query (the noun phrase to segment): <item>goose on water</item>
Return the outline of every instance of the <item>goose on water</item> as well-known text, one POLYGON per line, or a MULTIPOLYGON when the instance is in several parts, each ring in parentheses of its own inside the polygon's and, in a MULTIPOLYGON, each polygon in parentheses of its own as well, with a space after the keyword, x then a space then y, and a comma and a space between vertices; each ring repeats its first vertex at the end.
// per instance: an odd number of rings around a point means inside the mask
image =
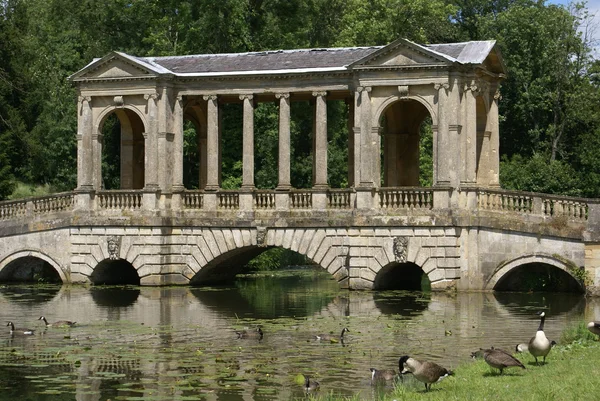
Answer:
POLYGON ((9 321, 7 324, 8 327, 10 327, 10 334, 13 335, 33 335, 35 331, 36 330, 24 328, 15 328, 15 327, 12 321, 9 321))
POLYGON ((547 338, 544 332, 545 312, 542 311, 537 314, 540 316, 540 323, 536 333, 530 340, 528 344, 528 350, 532 356, 534 356, 537 365, 539 366, 538 357, 542 357, 544 362, 553 345, 551 341, 547 339, 547 338))
POLYGON ((342 330, 340 335, 338 336, 330 334, 320 334, 315 336, 316 339, 322 341, 343 341, 344 335, 346 332, 350 332, 348 328, 344 327, 342 330))
POLYGON ((45 324, 46 327, 72 327, 77 323, 73 321, 64 320, 58 321, 51 323, 50 324, 44 316, 39 316, 41 317, 37 320, 42 320, 45 324))
POLYGON ((264 334, 261 328, 259 327, 254 330, 249 331, 245 330, 240 331, 236 331, 237 337, 239 339, 255 339, 262 340, 264 334))
POLYGON ((374 368, 370 368, 371 374, 371 383, 383 382, 393 380, 397 377, 397 375, 396 371, 392 369, 380 370, 374 368))
POLYGON ((307 393, 318 390, 320 386, 319 382, 310 379, 310 377, 305 375, 304 378, 304 389, 306 393, 307 393))
POLYGON ((436 383, 453 374, 453 372, 433 362, 425 361, 426 362, 421 362, 408 356, 402 356, 399 360, 399 367, 401 374, 412 373, 415 378, 425 384, 426 391, 431 390, 431 384, 436 383))

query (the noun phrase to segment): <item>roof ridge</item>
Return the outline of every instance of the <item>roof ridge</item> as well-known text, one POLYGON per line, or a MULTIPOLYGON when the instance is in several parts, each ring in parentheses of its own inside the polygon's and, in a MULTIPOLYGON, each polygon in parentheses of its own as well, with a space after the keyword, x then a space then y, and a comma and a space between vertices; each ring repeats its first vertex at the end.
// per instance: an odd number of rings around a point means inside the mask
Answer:
POLYGON ((317 48, 295 49, 288 49, 270 50, 236 53, 213 53, 197 54, 183 55, 161 56, 138 57, 138 58, 151 61, 168 59, 179 58, 192 58, 215 57, 219 57, 253 55, 278 54, 279 53, 295 53, 315 51, 333 51, 356 50, 377 49, 385 47, 383 46, 358 46, 356 47, 351 47, 317 48))

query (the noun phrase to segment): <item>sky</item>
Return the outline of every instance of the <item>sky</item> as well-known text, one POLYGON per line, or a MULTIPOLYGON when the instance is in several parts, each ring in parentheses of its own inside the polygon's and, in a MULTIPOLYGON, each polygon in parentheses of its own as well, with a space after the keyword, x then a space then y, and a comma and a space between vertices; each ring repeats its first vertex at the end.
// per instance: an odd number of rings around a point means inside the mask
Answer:
MULTIPOLYGON (((587 0, 586 2, 587 8, 591 15, 595 15, 592 22, 597 25, 593 33, 593 41, 592 46, 594 49, 593 53, 596 58, 600 58, 600 0, 587 0)), ((547 0, 547 4, 557 4, 566 5, 572 2, 580 2, 584 0, 572 1, 574 0, 547 0)))

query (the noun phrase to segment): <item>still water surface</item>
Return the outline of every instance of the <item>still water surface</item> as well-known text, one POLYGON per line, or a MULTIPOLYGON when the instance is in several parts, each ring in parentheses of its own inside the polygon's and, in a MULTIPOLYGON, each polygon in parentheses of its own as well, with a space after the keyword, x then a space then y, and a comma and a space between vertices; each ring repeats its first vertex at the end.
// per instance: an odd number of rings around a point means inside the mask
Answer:
POLYGON ((12 320, 17 327, 37 328, 34 336, 10 336, 7 326, 0 334, 0 400, 30 399, 35 400, 197 400, 244 401, 303 399, 303 390, 294 380, 299 373, 309 374, 321 383, 321 391, 345 395, 360 393, 363 399, 372 399, 375 391, 370 384, 370 367, 396 369, 398 357, 407 354, 420 359, 433 360, 449 368, 470 360, 470 351, 493 345, 509 349, 529 339, 536 331, 539 321, 535 313, 541 309, 547 310, 546 333, 550 339, 559 340, 563 329, 582 320, 585 308, 599 309, 579 294, 462 293, 456 294, 389 291, 381 292, 352 292, 341 290, 325 271, 302 270, 242 278, 228 287, 197 288, 185 287, 161 288, 0 286, 0 311, 3 325, 12 320), (314 339, 314 334, 340 332, 346 326, 350 331, 343 342, 319 342, 314 339), (74 328, 45 328, 38 319, 43 314, 49 322, 68 319, 79 322, 74 328), (237 339, 236 330, 253 330, 258 324, 264 332, 264 339, 237 339))

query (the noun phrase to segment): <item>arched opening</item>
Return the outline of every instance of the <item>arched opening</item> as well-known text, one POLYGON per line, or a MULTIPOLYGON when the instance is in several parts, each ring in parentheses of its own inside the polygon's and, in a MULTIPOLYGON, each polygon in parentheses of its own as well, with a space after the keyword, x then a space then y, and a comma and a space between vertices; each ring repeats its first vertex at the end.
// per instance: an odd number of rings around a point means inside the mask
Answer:
POLYGON ((512 269, 499 279, 493 288, 496 291, 535 292, 573 292, 580 293, 584 291, 582 285, 571 275, 565 271, 555 266, 549 264, 538 262, 533 262, 520 265, 512 269))
POLYGON ((382 115, 380 124, 382 128, 381 153, 381 186, 386 187, 417 186, 431 186, 433 182, 433 135, 431 117, 426 107, 416 100, 400 100, 388 106, 382 115))
POLYGON ((399 290, 422 291, 427 291, 431 289, 431 284, 427 276, 419 266, 411 262, 401 263, 394 262, 385 266, 378 272, 373 285, 373 289, 378 290, 399 290))
POLYGON ((32 256, 24 256, 16 259, 7 264, 0 272, 0 282, 11 283, 51 283, 55 284, 62 283, 62 281, 59 274, 53 266, 45 260, 32 256))
POLYGON ((300 254, 278 247, 247 247, 229 252, 203 268, 190 282, 196 286, 190 291, 204 304, 221 313, 232 315, 233 311, 238 318, 246 316, 266 318, 309 316, 319 312, 328 306, 342 289, 332 275, 300 254))
POLYGON ((91 283, 95 285, 140 285, 140 278, 135 268, 127 261, 122 259, 114 260, 106 259, 98 264, 90 277, 91 283))
POLYGON ((144 125, 139 116, 131 110, 123 108, 115 110, 106 116, 99 127, 102 134, 102 189, 142 189, 144 185, 145 158, 144 125))

